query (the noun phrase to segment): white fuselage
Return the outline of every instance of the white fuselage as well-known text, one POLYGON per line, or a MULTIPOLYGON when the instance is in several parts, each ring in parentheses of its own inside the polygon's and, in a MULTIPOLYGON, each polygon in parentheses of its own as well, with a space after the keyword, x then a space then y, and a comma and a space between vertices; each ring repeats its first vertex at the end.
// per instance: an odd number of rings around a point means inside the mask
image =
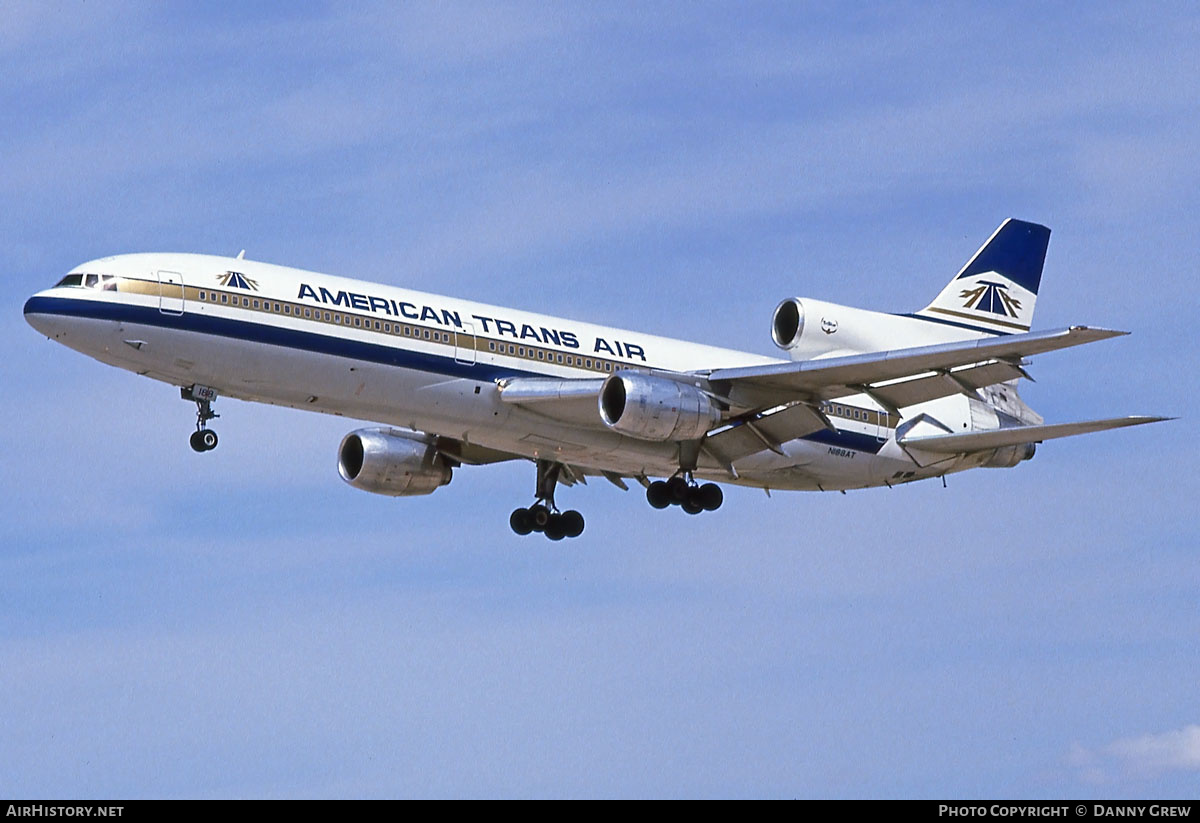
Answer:
MULTIPOLYGON (((678 445, 634 439, 605 428, 598 416, 585 424, 563 421, 500 399, 499 381, 519 377, 601 378, 621 369, 692 372, 784 362, 779 359, 241 259, 189 254, 133 254, 99 259, 75 268, 81 282, 41 291, 25 305, 27 320, 47 336, 106 363, 182 387, 202 384, 231 397, 357 418, 434 434, 529 458, 553 460, 586 470, 628 477, 668 477, 680 467, 678 445), (101 275, 91 288, 88 275, 101 275)), ((780 489, 848 489, 910 481, 981 465, 980 458, 955 456, 921 467, 895 440, 896 419, 863 394, 824 406, 837 431, 822 431, 737 460, 734 474, 701 453, 696 475, 713 480, 780 489)), ((996 412, 981 400, 958 394, 904 411, 906 420, 923 411, 948 429, 995 428, 996 412)), ((911 318, 886 316, 893 348, 965 339, 973 333, 911 318)), ((858 310, 835 306, 848 318, 858 310)))

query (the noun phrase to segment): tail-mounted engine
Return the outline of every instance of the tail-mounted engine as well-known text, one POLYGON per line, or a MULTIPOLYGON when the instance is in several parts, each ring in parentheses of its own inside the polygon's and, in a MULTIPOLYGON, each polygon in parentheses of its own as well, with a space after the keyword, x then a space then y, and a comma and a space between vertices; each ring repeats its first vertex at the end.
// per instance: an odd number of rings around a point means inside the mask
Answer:
POLYGON ((820 357, 838 356, 888 350, 899 347, 928 345, 983 336, 982 332, 967 331, 951 326, 913 317, 878 312, 811 299, 792 297, 779 302, 771 318, 771 335, 775 345, 787 352, 788 357, 797 361, 820 357))
POLYGON ((603 421, 610 429, 634 438, 651 441, 682 441, 699 439, 721 422, 722 411, 709 395, 692 386, 663 378, 620 370, 609 376, 602 385, 599 397, 599 411, 603 421))
POLYGON ((411 496, 428 494, 451 481, 452 469, 430 440, 416 433, 410 434, 387 429, 362 429, 350 433, 342 440, 338 453, 338 469, 342 479, 356 488, 374 493, 393 496, 411 496))

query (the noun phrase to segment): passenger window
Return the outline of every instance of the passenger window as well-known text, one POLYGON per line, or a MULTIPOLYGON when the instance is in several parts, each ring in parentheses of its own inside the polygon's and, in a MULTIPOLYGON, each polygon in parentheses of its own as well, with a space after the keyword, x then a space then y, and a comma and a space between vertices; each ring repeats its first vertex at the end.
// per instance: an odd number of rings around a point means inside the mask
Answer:
POLYGON ((228 295, 222 294, 221 297, 221 303, 228 303, 228 295))

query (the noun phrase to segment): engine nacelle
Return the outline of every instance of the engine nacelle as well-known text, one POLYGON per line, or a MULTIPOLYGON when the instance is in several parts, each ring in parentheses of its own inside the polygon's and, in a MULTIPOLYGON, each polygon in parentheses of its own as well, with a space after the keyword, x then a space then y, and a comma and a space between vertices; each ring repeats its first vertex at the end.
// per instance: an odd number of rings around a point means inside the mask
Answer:
POLYGON ((361 429, 350 433, 342 440, 338 453, 338 469, 342 479, 356 488, 374 493, 393 496, 411 496, 428 494, 451 481, 453 471, 432 443, 415 434, 411 435, 387 429, 361 429))
POLYGON ((695 387, 663 378, 626 371, 618 371, 609 376, 602 385, 599 397, 599 411, 604 424, 621 434, 647 441, 681 441, 698 439, 720 423, 722 413, 711 397, 695 387))
POLYGON ((984 332, 975 332, 914 317, 883 313, 806 298, 788 298, 779 304, 772 315, 771 334, 774 343, 796 361, 833 356, 840 356, 927 345, 986 336, 984 332))
POLYGON ((982 467, 1005 468, 1016 467, 1020 462, 1033 458, 1037 446, 1033 443, 1025 443, 997 448, 981 465, 982 467))

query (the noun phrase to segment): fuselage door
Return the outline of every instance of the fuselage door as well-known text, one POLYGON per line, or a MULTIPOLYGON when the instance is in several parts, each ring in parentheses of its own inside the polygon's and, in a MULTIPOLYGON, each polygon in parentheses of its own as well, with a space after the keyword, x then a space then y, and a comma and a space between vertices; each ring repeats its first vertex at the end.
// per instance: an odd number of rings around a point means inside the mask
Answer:
POLYGON ((455 350, 455 361, 462 364, 472 365, 476 364, 476 340, 472 323, 463 323, 463 328, 455 330, 454 334, 455 350))
POLYGON ((157 274, 159 285, 160 302, 159 307, 161 313, 175 315, 181 315, 184 310, 184 285, 182 273, 176 272, 159 270, 157 274))

